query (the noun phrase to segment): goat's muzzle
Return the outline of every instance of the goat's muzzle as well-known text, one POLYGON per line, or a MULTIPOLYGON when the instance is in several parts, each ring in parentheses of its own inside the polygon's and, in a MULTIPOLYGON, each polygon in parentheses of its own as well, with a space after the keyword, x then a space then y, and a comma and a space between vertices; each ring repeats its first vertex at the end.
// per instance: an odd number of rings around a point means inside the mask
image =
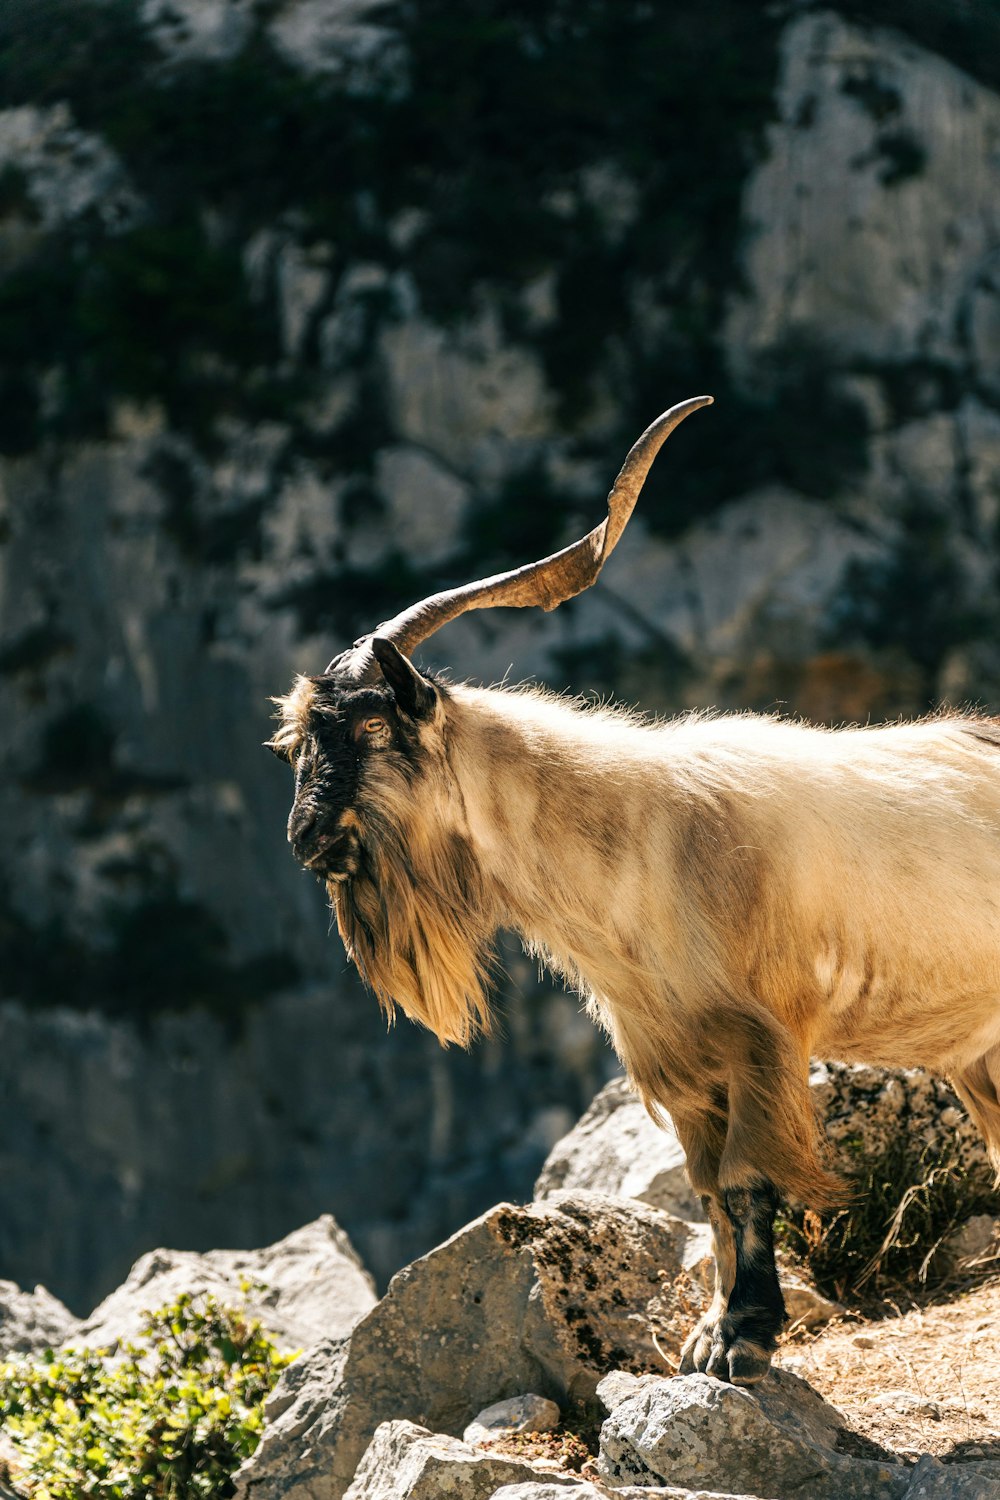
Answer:
POLYGON ((360 860, 360 842, 350 814, 341 814, 338 819, 332 820, 308 808, 299 811, 294 809, 289 819, 288 836, 295 857, 302 866, 324 879, 345 880, 357 872, 360 860))

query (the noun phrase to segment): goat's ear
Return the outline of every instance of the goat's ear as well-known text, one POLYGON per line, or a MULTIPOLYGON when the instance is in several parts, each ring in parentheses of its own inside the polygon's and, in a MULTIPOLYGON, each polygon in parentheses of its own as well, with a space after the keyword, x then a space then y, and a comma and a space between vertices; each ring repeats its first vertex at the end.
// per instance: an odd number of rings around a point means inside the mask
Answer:
POLYGON ((386 681, 392 691, 401 710, 414 719, 428 718, 434 711, 437 696, 433 687, 399 651, 393 643, 387 639, 375 636, 370 644, 386 681))

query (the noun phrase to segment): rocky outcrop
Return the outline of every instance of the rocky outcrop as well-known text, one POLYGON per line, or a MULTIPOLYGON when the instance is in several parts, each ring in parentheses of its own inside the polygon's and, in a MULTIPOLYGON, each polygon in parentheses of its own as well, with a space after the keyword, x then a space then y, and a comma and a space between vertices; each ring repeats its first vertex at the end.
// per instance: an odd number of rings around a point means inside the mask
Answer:
POLYGON ((139 1259, 122 1285, 112 1293, 85 1319, 78 1319, 41 1285, 29 1294, 10 1282, 0 1282, 0 1359, 16 1355, 36 1355, 61 1348, 116 1351, 120 1346, 141 1341, 147 1314, 177 1301, 183 1295, 210 1295, 226 1307, 244 1307, 283 1351, 304 1351, 322 1339, 344 1339, 377 1302, 373 1284, 346 1235, 328 1214, 274 1244, 257 1250, 216 1250, 203 1253, 157 1249, 139 1259))
MULTIPOLYGON (((405 1420, 381 1423, 361 1461, 343 1500, 444 1500, 460 1496, 464 1500, 490 1500, 500 1487, 531 1478, 539 1473, 531 1464, 483 1452, 456 1438, 434 1433, 405 1420)), ((573 1482, 565 1478, 552 1482, 552 1489, 561 1496, 573 1482)))
POLYGON ((326 1215, 275 1244, 259 1250, 218 1250, 201 1253, 158 1249, 140 1258, 124 1282, 63 1340, 77 1347, 110 1348, 138 1339, 147 1312, 174 1302, 178 1296, 195 1288, 226 1305, 246 1305, 250 1315, 259 1319, 281 1350, 306 1349, 322 1339, 344 1338, 376 1303, 374 1286, 348 1239, 330 1215, 326 1215))
POLYGON ((652 1376, 635 1382, 632 1393, 617 1401, 601 1432, 600 1471, 608 1484, 652 1487, 666 1482, 773 1500, 792 1494, 810 1500, 900 1500, 907 1488, 907 1471, 896 1463, 848 1457, 837 1449, 844 1423, 807 1385, 785 1371, 775 1371, 753 1392, 703 1375, 687 1375, 668 1380, 652 1376))
MULTIPOLYGON (((788 1369, 773 1370, 753 1389, 698 1375, 667 1378, 710 1276, 707 1225, 683 1221, 634 1198, 550 1187, 547 1197, 525 1207, 499 1205, 396 1275, 381 1302, 344 1233, 328 1216, 259 1251, 154 1252, 138 1262, 125 1284, 81 1324, 43 1291, 0 1297, 0 1351, 39 1350, 65 1332, 68 1347, 109 1350, 140 1334, 144 1311, 186 1295, 212 1294, 227 1304, 244 1302, 280 1346, 304 1350, 285 1370, 266 1403, 263 1441, 234 1477, 240 1500, 582 1500, 830 1500, 982 1500, 1000 1490, 1000 1464, 990 1461, 944 1465, 926 1455, 913 1465, 850 1429, 838 1412, 788 1369)), ((587 1114, 588 1130, 577 1134, 589 1145, 629 1098, 613 1085, 587 1114)), ((0 1443, 0 1461, 17 1477, 21 1452, 10 1433, 0 1443)), ((620 1163, 596 1142, 609 1182, 622 1194, 620 1163)), ((902 1408, 919 1402, 909 1391, 886 1396, 902 1408)), ((832 1095, 843 1117, 846 1089, 832 1095)))
POLYGON ((78 1325, 78 1319, 40 1284, 31 1292, 23 1291, 14 1282, 4 1281, 0 1283, 0 1359, 13 1354, 41 1352, 48 1348, 55 1348, 67 1341, 78 1325))
POLYGON ((704 1265, 705 1232, 651 1209, 592 1194, 565 1194, 526 1208, 501 1205, 395 1276, 385 1297, 345 1341, 325 1341, 286 1372, 267 1403, 265 1435, 259 1450, 240 1473, 237 1492, 246 1500, 340 1500, 379 1423, 405 1419, 438 1432, 460 1434, 483 1406, 531 1390, 565 1405, 592 1401, 602 1374, 612 1365, 641 1370, 663 1366, 650 1333, 660 1327, 667 1352, 678 1353, 681 1334, 667 1331, 676 1306, 673 1280, 704 1265))
POLYGON ((687 1181, 683 1149, 669 1120, 661 1127, 655 1124, 623 1076, 612 1080, 598 1093, 574 1128, 553 1147, 535 1184, 535 1199, 544 1199, 561 1190, 596 1190, 613 1196, 638 1200, 692 1222, 707 1218, 699 1200, 687 1181))
POLYGON ((858 1158, 883 1158, 897 1143, 906 1142, 914 1154, 946 1162, 971 1178, 991 1180, 992 1173, 982 1137, 947 1082, 917 1069, 881 1069, 868 1066, 814 1063, 809 1079, 817 1111, 834 1151, 838 1169, 849 1175, 858 1158))

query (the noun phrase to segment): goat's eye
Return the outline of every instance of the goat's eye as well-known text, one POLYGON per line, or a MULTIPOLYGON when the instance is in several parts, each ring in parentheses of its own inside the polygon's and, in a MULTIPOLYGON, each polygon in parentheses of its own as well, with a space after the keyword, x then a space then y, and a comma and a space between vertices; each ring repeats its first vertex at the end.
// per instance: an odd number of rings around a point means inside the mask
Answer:
POLYGON ((385 718, 376 716, 372 716, 363 720, 362 727, 364 732, 368 734, 375 734, 385 730, 387 726, 385 718))

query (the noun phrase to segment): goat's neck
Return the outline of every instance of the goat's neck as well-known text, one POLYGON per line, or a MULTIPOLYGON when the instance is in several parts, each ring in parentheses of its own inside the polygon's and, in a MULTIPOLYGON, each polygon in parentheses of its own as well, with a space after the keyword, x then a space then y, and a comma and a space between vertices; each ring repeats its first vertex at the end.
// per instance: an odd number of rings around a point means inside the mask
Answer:
POLYGON ((452 769, 462 793, 471 841, 503 922, 554 956, 558 966, 577 971, 591 989, 605 989, 605 976, 625 955, 638 960, 650 914, 646 909, 651 887, 647 859, 657 853, 649 828, 634 827, 647 800, 634 796, 636 779, 648 776, 648 768, 615 748, 612 734, 596 732, 586 716, 563 705, 500 691, 462 689, 457 697, 450 740, 452 769))

